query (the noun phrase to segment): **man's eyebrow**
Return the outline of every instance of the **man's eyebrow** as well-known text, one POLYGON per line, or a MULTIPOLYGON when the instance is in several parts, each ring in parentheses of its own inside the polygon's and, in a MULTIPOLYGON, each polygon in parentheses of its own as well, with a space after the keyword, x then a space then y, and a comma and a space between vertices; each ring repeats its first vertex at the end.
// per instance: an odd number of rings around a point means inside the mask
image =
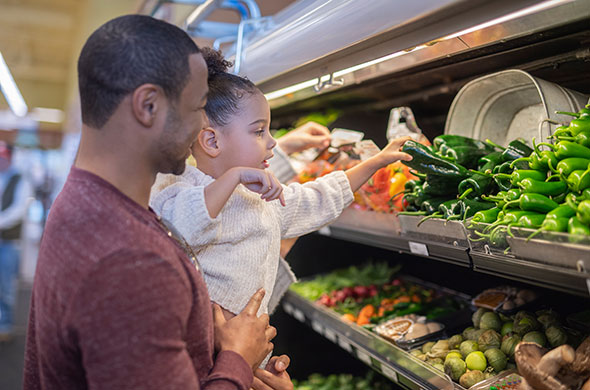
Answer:
POLYGON ((249 124, 250 125, 258 124, 258 123, 262 124, 266 124, 267 122, 267 120, 263 119, 258 119, 254 121, 249 124))

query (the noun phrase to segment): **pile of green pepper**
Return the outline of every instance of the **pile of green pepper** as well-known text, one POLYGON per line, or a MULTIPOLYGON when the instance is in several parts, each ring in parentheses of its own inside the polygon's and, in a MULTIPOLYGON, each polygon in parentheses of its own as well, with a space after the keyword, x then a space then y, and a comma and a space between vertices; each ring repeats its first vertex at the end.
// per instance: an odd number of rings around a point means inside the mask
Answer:
POLYGON ((559 112, 575 117, 568 126, 560 126, 552 136, 554 143, 536 143, 532 139, 532 149, 520 138, 511 142, 505 148, 488 140, 484 142, 466 137, 455 135, 444 135, 434 138, 432 148, 412 141, 407 141, 402 150, 413 156, 413 161, 403 162, 414 170, 419 179, 408 181, 405 188, 406 212, 401 214, 426 215, 425 219, 437 217, 451 220, 471 218, 471 227, 480 223, 486 224, 485 229, 477 234, 497 244, 505 239, 505 232, 512 236, 511 227, 520 227, 537 229, 531 237, 543 231, 567 232, 573 235, 590 236, 590 105, 576 113, 559 112))

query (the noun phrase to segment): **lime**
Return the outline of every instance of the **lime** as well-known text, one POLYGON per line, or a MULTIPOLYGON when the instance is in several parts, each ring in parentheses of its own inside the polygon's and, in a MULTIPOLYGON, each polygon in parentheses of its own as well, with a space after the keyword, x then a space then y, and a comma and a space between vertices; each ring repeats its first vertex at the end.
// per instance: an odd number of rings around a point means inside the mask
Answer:
POLYGON ((468 369, 472 370, 476 370, 483 371, 487 368, 487 361, 483 352, 479 351, 475 351, 468 354, 465 360, 468 369))

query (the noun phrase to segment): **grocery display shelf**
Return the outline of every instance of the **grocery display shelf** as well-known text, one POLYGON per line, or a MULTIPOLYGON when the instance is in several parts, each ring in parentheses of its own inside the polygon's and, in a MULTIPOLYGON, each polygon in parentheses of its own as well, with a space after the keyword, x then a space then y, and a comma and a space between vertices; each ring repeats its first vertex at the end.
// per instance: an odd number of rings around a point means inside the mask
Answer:
POLYGON ((370 331, 356 325, 343 322, 336 313, 310 301, 300 296, 292 291, 288 291, 282 300, 282 305, 285 311, 299 321, 309 326, 316 332, 336 344, 356 358, 402 387, 412 390, 431 389, 451 390, 456 387, 448 376, 430 367, 407 352, 385 340, 370 331))
POLYGON ((335 238, 390 250, 417 255, 470 268, 476 271, 582 296, 590 296, 590 246, 538 240, 526 242, 522 239, 509 239, 515 251, 505 255, 473 247, 467 239, 468 233, 460 222, 432 219, 417 227, 420 217, 410 216, 401 216, 348 209, 344 212, 341 217, 328 227, 321 229, 320 233, 335 238))

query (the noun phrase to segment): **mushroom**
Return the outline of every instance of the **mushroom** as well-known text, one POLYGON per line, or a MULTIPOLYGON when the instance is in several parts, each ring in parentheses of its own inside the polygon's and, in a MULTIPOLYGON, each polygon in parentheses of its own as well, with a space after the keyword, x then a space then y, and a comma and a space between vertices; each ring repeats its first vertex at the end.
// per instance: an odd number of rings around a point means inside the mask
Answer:
POLYGON ((572 371, 577 374, 585 378, 590 376, 590 335, 580 344, 576 350, 575 355, 575 360, 572 364, 572 371))
POLYGON ((572 348, 566 345, 557 348, 546 354, 544 353, 546 350, 535 343, 527 342, 520 342, 515 349, 515 359, 520 373, 526 380, 528 385, 535 390, 569 390, 569 387, 562 384, 555 376, 555 375, 564 364, 571 363, 575 356, 572 348))

